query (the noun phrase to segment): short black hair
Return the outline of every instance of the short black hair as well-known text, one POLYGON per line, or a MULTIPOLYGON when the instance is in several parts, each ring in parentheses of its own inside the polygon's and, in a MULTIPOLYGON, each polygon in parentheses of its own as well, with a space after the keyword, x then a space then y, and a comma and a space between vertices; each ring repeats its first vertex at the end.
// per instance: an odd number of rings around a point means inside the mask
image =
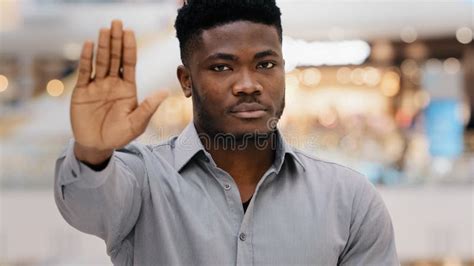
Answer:
POLYGON ((184 4, 178 11, 177 17, 175 23, 175 27, 180 46, 181 60, 185 64, 194 47, 196 47, 203 31, 209 29, 237 21, 248 21, 267 25, 275 27, 279 36, 280 42, 282 42, 281 12, 274 0, 187 0, 184 4))

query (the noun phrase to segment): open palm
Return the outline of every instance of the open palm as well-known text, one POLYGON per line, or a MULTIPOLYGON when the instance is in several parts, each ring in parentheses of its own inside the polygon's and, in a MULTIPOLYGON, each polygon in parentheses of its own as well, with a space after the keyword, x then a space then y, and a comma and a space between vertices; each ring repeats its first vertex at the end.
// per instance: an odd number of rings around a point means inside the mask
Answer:
POLYGON ((85 41, 79 65, 79 77, 72 96, 70 113, 73 132, 76 142, 83 146, 101 150, 109 150, 122 147, 143 133, 151 117, 166 96, 165 92, 158 92, 144 100, 139 106, 138 104, 135 77, 136 56, 137 52, 135 39, 133 31, 123 30, 121 21, 114 20, 111 29, 102 29, 100 32, 96 58, 95 77, 91 78, 93 66, 94 43, 85 41))

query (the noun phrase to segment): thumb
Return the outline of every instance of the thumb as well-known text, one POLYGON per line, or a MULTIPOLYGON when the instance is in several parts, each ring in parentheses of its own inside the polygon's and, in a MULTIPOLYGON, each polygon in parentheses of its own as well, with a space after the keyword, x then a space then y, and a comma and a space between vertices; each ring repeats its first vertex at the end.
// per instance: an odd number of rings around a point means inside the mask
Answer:
POLYGON ((159 91, 154 93, 143 101, 130 115, 130 121, 132 122, 133 132, 143 132, 147 126, 152 116, 160 105, 165 99, 168 95, 168 91, 159 91))

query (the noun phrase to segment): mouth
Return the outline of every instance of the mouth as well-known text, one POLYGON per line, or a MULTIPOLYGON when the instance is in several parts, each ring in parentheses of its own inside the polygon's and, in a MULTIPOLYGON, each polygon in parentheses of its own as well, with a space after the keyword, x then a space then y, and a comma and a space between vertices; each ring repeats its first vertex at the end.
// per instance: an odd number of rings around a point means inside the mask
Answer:
POLYGON ((264 117, 267 113, 267 109, 263 105, 256 103, 243 103, 234 107, 230 110, 230 114, 235 117, 243 119, 255 119, 264 117))

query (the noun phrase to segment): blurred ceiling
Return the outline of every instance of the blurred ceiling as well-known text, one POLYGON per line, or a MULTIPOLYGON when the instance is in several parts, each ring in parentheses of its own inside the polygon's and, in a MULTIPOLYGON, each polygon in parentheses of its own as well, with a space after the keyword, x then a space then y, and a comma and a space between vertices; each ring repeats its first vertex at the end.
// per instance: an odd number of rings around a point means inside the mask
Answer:
POLYGON ((358 38, 368 40, 383 38, 399 40, 401 32, 405 27, 411 27, 416 30, 419 38, 432 38, 454 36, 456 31, 459 27, 474 27, 474 1, 470 0, 367 0, 363 1, 353 0, 307 0, 303 1, 279 0, 278 2, 282 10, 284 27, 287 35, 310 40, 319 39, 327 39, 333 35, 341 35, 346 39, 353 39, 358 38))
MULTIPOLYGON (((433 38, 453 36, 459 27, 474 27, 474 2, 470 0, 372 0, 368 1, 346 0, 277 0, 283 14, 284 35, 309 40, 356 39, 372 40, 383 38, 399 41, 401 32, 405 30, 415 30, 419 38, 433 38)), ((79 1, 65 0, 0 0, 0 53, 28 54, 45 54, 62 52, 68 44, 80 43, 86 39, 95 39, 99 28, 107 26, 113 18, 121 18, 127 27, 134 29, 139 35, 162 32, 164 30, 171 32, 178 0, 83 0, 79 1)))

